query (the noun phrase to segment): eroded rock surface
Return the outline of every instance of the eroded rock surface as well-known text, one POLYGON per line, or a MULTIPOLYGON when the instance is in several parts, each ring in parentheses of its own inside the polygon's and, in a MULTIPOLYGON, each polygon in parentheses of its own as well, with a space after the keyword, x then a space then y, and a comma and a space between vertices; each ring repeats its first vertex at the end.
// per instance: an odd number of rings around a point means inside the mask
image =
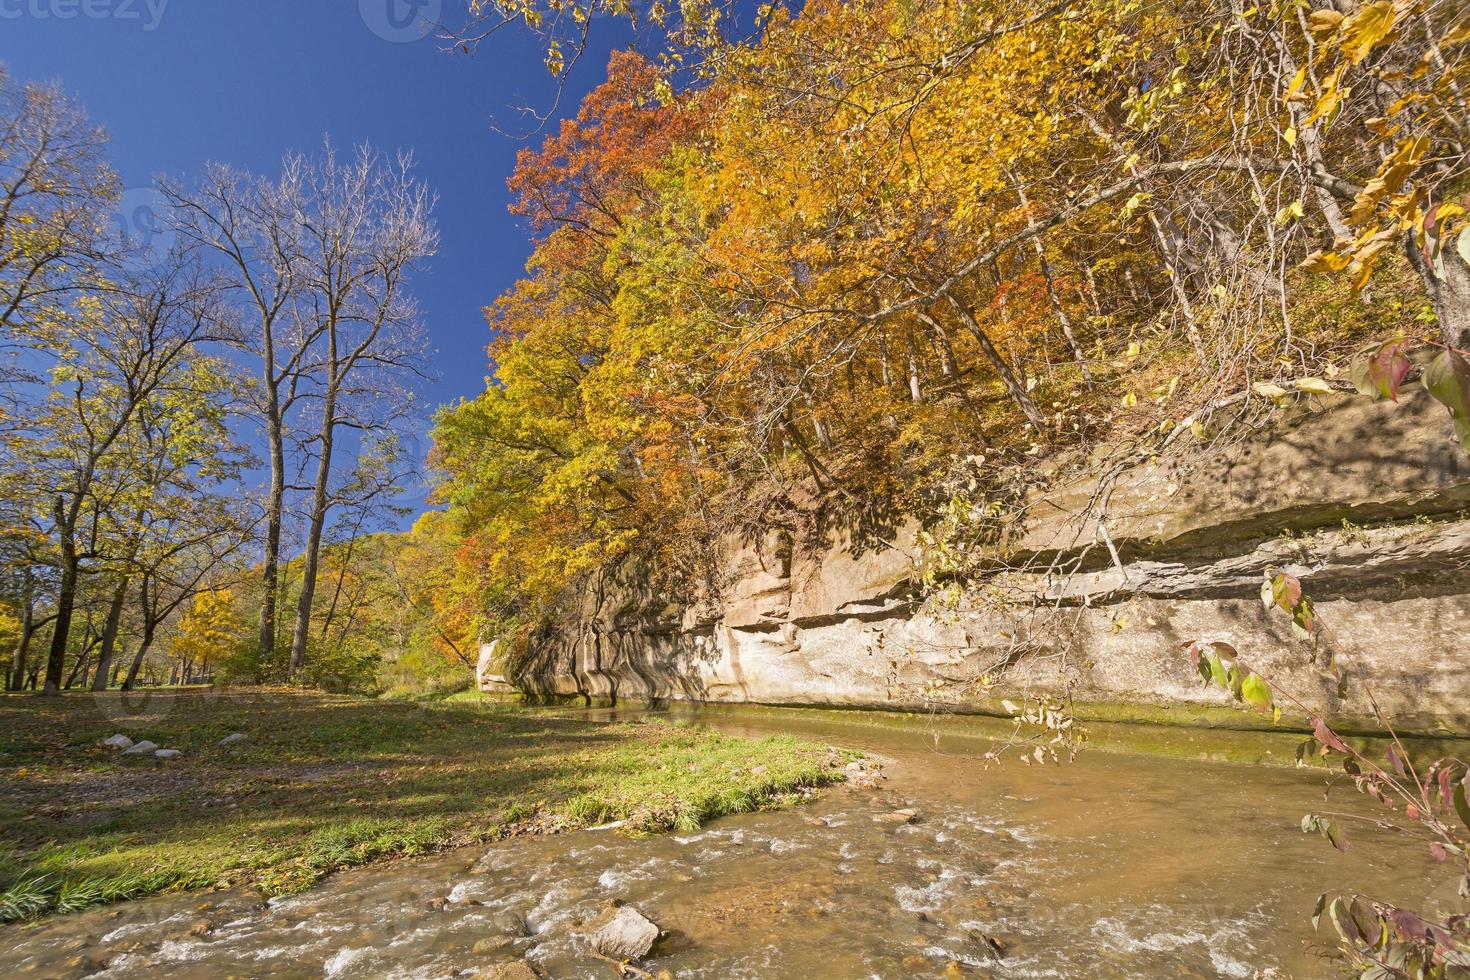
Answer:
POLYGON ((1210 454, 1181 451, 1123 466, 1100 496, 1097 477, 1058 480, 1028 497, 1006 540, 993 544, 995 564, 1024 568, 996 580, 1003 599, 937 612, 919 600, 920 526, 914 519, 867 531, 829 529, 820 541, 794 542, 780 532, 724 543, 718 596, 670 597, 652 593, 633 570, 615 571, 592 584, 577 615, 537 639, 514 683, 529 693, 615 698, 878 707, 923 707, 937 702, 965 709, 994 710, 1006 692, 1058 690, 1060 664, 1076 698, 1097 702, 1168 705, 1225 703, 1226 693, 1201 686, 1180 648, 1192 640, 1224 640, 1309 707, 1339 717, 1368 718, 1364 680, 1399 726, 1422 730, 1470 732, 1470 671, 1466 671, 1462 638, 1470 634, 1470 463, 1443 411, 1421 392, 1397 404, 1333 395, 1291 409, 1265 428, 1221 440, 1230 447, 1210 454), (1282 616, 1265 612, 1257 596, 1268 566, 1300 575, 1351 683, 1346 699, 1282 616), (975 683, 987 674, 999 686, 985 694, 975 683))

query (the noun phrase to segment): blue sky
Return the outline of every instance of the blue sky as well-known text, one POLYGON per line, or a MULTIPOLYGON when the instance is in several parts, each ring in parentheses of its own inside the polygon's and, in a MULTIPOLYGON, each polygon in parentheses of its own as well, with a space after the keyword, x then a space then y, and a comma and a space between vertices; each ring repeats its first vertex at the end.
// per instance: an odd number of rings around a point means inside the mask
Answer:
MULTIPOLYGON (((422 392, 430 406, 479 393, 488 369, 484 349, 489 337, 480 309, 520 275, 529 250, 525 228, 507 214, 505 184, 521 142, 494 131, 491 123, 525 127, 514 107, 524 104, 549 109, 555 93, 535 39, 523 34, 494 37, 475 56, 445 53, 439 40, 388 41, 373 30, 393 35, 388 6, 414 0, 0 0, 0 59, 18 80, 58 79, 112 135, 111 159, 128 187, 145 187, 160 172, 188 179, 209 159, 273 174, 285 149, 316 149, 328 133, 340 148, 368 140, 383 150, 413 149, 422 175, 438 193, 442 249, 415 285, 435 351, 431 358, 441 378, 422 392)), ((594 46, 572 77, 559 111, 572 114, 585 91, 601 80, 611 47, 629 43, 632 33, 618 21, 597 23, 594 46)))

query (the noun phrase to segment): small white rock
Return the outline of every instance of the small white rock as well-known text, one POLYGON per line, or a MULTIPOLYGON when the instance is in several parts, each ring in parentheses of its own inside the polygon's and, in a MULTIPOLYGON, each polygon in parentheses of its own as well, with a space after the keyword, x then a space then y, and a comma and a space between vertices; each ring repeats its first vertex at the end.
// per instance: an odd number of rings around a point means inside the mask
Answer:
POLYGON ((151 753, 159 748, 153 741, 144 740, 132 745, 124 750, 123 754, 146 754, 151 753))
POLYGON ((618 961, 634 961, 646 956, 661 932, 656 924, 632 907, 622 906, 595 934, 592 941, 595 950, 602 955, 618 961))
POLYGON ((247 736, 243 733, 239 732, 235 732, 222 739, 218 744, 221 746, 227 746, 245 740, 247 736))
POLYGON ((153 753, 157 758, 164 759, 175 759, 180 757, 184 754, 180 750, 174 749, 158 749, 153 753))
POLYGON ((134 745, 133 739, 121 733, 117 733, 102 742, 103 745, 107 747, 126 750, 134 745))

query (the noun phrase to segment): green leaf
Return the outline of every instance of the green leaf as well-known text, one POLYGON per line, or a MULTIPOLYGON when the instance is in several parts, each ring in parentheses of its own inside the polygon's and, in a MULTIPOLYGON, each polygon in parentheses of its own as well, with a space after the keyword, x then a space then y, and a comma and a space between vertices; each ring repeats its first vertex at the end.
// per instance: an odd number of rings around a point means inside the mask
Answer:
POLYGON ((1244 677, 1241 687, 1241 696, 1248 703, 1263 710, 1272 706, 1273 698, 1271 688, 1264 678, 1253 672, 1244 677))
POLYGON ((1465 783, 1463 779, 1453 787, 1453 803, 1457 814, 1466 827, 1470 829, 1470 802, 1467 802, 1467 792, 1465 783))
POLYGON ((1422 378, 1422 384, 1433 397, 1444 405, 1456 419, 1470 418, 1470 361, 1456 351, 1446 350, 1433 359, 1425 369, 1422 378))
POLYGON ((1225 690, 1230 690, 1228 674, 1228 668, 1218 655, 1210 653, 1205 655, 1211 670, 1211 678, 1216 685, 1225 690))

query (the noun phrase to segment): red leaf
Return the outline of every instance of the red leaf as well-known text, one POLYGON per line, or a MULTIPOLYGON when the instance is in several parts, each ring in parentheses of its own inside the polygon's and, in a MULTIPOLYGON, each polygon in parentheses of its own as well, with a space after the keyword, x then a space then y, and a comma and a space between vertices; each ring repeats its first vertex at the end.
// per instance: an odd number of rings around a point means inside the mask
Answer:
POLYGON ((1412 365, 1404 353, 1404 346, 1397 341, 1385 345, 1369 362, 1369 376, 1380 395, 1398 402, 1398 389, 1412 365))
POLYGON ((1285 573, 1280 573, 1280 577, 1283 581, 1284 586, 1285 608, 1289 613, 1302 601, 1302 586, 1299 577, 1285 573))
POLYGON ((1346 754, 1350 754, 1350 750, 1328 726, 1321 717, 1317 716, 1311 719, 1313 734, 1316 739, 1328 748, 1346 754))
POLYGON ((1427 924, 1419 917, 1413 913, 1403 909, 1391 908, 1387 912, 1388 917, 1393 923, 1404 938, 1412 940, 1421 940, 1427 937, 1427 924))

